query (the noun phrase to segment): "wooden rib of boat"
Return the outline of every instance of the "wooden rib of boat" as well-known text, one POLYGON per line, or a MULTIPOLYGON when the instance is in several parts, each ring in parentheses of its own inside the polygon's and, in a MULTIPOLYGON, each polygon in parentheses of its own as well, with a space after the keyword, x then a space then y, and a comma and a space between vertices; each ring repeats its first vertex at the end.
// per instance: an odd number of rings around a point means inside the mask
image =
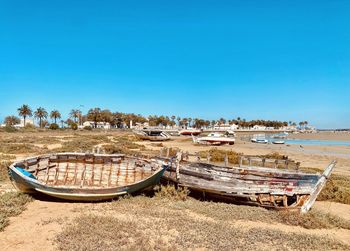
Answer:
POLYGON ((138 130, 133 132, 138 135, 142 140, 157 141, 166 141, 171 139, 170 135, 167 133, 163 131, 159 130, 138 130))
POLYGON ((25 193, 40 193, 62 199, 78 201, 96 201, 112 199, 121 195, 129 194, 140 191, 153 186, 158 183, 163 173, 167 166, 159 161, 150 160, 124 155, 91 154, 79 153, 59 153, 34 157, 13 163, 9 168, 9 174, 13 183, 18 190, 25 193))
POLYGON ((199 192, 207 196, 227 200, 241 204, 254 205, 274 209, 297 209, 306 212, 310 209, 325 184, 333 169, 336 163, 335 160, 327 167, 322 175, 305 173, 295 170, 284 170, 272 168, 247 166, 245 167, 227 167, 198 162, 176 161, 164 173, 163 178, 165 181, 172 182, 180 186, 189 188, 192 191, 199 192))

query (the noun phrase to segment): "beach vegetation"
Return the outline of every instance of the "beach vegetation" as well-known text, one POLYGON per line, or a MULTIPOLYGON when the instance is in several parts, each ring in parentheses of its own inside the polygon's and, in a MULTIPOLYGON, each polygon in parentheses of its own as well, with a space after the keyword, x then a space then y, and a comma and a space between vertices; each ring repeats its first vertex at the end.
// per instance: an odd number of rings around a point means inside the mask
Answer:
POLYGON ((49 127, 49 129, 54 130, 60 129, 59 128, 58 124, 55 123, 51 123, 49 127))
POLYGON ((350 205, 350 178, 346 176, 336 175, 338 174, 332 174, 328 180, 325 187, 323 189, 317 199, 317 200, 322 201, 331 201, 350 205))
POLYGON ((71 122, 70 127, 72 130, 77 130, 78 128, 78 127, 77 123, 72 123, 71 122))
MULTIPOLYGON (((91 208, 88 213, 82 213, 69 224, 63 227, 63 231, 56 236, 55 242, 59 250, 115 250, 116 245, 120 250, 177 250, 192 249, 215 250, 241 249, 260 250, 262 243, 269 243, 282 249, 301 250, 317 249, 327 250, 338 249, 347 250, 349 246, 331 238, 310 233, 299 233, 284 231, 273 226, 278 222, 286 227, 293 226, 307 227, 308 229, 327 228, 349 228, 345 225, 338 225, 339 222, 327 219, 327 224, 319 223, 319 216, 311 215, 307 219, 301 215, 297 215, 286 223, 285 216, 278 212, 272 211, 257 207, 241 206, 231 204, 207 202, 203 202, 189 198, 185 200, 168 198, 169 192, 167 189, 166 196, 156 196, 152 197, 142 196, 122 198, 116 201, 98 204, 91 208), (263 224, 254 224, 258 222, 263 224)), ((178 195, 173 188, 170 194, 178 195)))
POLYGON ((92 127, 90 126, 85 126, 84 129, 85 130, 91 131, 92 129, 92 127))

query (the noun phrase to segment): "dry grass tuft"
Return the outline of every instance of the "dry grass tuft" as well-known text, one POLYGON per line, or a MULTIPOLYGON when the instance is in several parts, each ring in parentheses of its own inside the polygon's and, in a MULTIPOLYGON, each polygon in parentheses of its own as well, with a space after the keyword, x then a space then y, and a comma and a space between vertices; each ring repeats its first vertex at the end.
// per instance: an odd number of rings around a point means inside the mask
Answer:
POLYGON ((8 176, 8 171, 7 167, 12 164, 10 163, 12 162, 6 161, 2 161, 4 162, 0 162, 0 181, 4 181, 8 179, 9 175, 8 176))
POLYGON ((337 202, 345 204, 350 204, 350 178, 348 177, 332 174, 328 180, 325 187, 320 194, 317 199, 320 201, 326 201, 324 200, 330 201, 337 202))
POLYGON ((33 199, 29 196, 24 194, 14 192, 11 192, 0 195, 0 232, 4 230, 4 229, 9 223, 9 217, 15 216, 20 214, 21 212, 25 210, 26 206, 26 204, 32 200, 33 199))
POLYGON ((169 186, 161 186, 157 188, 155 188, 159 190, 154 194, 158 197, 164 198, 172 200, 180 200, 184 201, 187 200, 189 193, 189 191, 187 187, 181 188, 182 187, 175 188, 175 186, 167 185, 169 186))
POLYGON ((299 226, 307 229, 311 229, 334 228, 341 228, 350 230, 350 222, 336 216, 330 214, 326 214, 312 209, 309 213, 305 214, 301 214, 298 212, 279 212, 278 218, 280 222, 288 225, 299 226))
POLYGON ((243 155, 242 153, 238 153, 233 151, 230 151, 220 150, 216 148, 212 148, 208 151, 203 151, 199 152, 201 158, 207 158, 207 156, 209 153, 211 157, 211 161, 216 162, 220 162, 224 161, 226 155, 227 155, 229 163, 234 164, 238 164, 241 156, 243 155))
POLYGON ((163 143, 151 143, 150 145, 154 147, 164 147, 163 143))
POLYGON ((32 144, 22 143, 2 143, 4 144, 0 144, 0 152, 6 154, 20 154, 33 153, 37 153, 42 151, 47 150, 47 148, 41 147, 36 146, 32 144))

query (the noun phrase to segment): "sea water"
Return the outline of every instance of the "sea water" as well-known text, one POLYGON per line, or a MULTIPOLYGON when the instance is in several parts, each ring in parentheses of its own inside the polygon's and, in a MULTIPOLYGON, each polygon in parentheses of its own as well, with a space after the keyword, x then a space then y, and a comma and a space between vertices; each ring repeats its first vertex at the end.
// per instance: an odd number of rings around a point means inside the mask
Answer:
MULTIPOLYGON (((285 143, 285 144, 289 144, 306 145, 310 145, 333 146, 350 146, 350 141, 338 141, 324 140, 320 140, 302 139, 280 139, 286 142, 285 143)), ((270 139, 270 141, 276 140, 278 139, 270 139)))

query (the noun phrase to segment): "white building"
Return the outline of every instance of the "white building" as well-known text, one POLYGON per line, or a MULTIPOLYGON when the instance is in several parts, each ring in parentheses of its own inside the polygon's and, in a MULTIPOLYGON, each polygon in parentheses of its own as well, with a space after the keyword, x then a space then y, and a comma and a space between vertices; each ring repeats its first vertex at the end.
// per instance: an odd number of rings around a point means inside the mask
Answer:
MULTIPOLYGON (((111 126, 109 122, 97 122, 96 124, 96 128, 99 129, 111 129, 111 126)), ((85 121, 80 128, 83 128, 89 126, 93 128, 95 128, 95 122, 93 121, 85 121)))
POLYGON ((258 131, 263 130, 267 130, 267 127, 266 126, 256 125, 252 127, 252 130, 257 130, 258 131))
POLYGON ((214 130, 223 130, 221 131, 231 130, 233 131, 238 129, 238 125, 234 124, 231 125, 226 123, 227 124, 220 124, 216 123, 214 126, 214 130))
POLYGON ((24 120, 22 117, 20 120, 20 123, 13 126, 16 128, 22 128, 26 125, 33 125, 34 127, 34 123, 33 119, 29 118, 26 118, 25 125, 24 124, 24 120))

